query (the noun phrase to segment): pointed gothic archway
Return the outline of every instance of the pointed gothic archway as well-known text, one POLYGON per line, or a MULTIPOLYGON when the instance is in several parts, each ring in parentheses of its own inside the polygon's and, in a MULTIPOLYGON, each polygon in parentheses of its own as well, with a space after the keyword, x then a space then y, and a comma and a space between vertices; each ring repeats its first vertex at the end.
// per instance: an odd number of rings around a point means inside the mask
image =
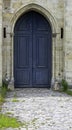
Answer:
MULTIPOLYGON (((11 20, 11 25, 12 35, 14 32, 14 28, 17 21, 22 15, 31 10, 38 12, 44 16, 49 23, 51 27, 52 31, 52 33, 56 33, 58 30, 57 22, 56 21, 52 14, 44 8, 39 5, 35 4, 31 4, 27 5, 18 10, 15 14, 11 20)), ((54 49, 56 46, 56 38, 53 38, 52 36, 52 79, 55 79, 57 77, 55 75, 56 71, 55 66, 56 62, 55 49, 54 49)), ((14 63, 14 56, 13 58, 14 54, 14 48, 13 50, 14 46, 14 39, 13 41, 14 37, 12 37, 11 44, 11 51, 12 49, 11 56, 11 63, 10 61, 11 67, 10 65, 11 69, 11 73, 10 71, 11 78, 10 82, 12 85, 12 87, 15 79, 14 78, 14 65, 13 67, 14 63)))

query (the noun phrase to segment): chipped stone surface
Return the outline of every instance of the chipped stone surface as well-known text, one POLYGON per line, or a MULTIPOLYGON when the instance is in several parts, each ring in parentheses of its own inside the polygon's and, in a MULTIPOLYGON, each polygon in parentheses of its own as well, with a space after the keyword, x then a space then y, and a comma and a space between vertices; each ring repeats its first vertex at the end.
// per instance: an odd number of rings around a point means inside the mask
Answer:
POLYGON ((10 92, 9 91, 7 95, 6 102, 3 104, 2 109, 2 113, 7 114, 9 113, 10 116, 15 117, 20 121, 26 124, 22 127, 16 129, 12 128, 8 128, 4 130, 72 130, 72 97, 65 94, 64 94, 47 89, 40 89, 32 88, 28 89, 24 88, 26 89, 15 89, 14 91, 10 92))

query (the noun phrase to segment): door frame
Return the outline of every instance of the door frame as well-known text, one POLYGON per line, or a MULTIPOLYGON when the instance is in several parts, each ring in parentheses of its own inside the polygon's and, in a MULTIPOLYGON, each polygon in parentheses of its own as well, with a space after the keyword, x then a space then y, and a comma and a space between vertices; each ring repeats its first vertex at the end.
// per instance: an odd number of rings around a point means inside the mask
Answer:
MULTIPOLYGON (((56 20, 51 12, 52 11, 47 10, 43 7, 39 5, 35 4, 29 4, 21 8, 14 14, 13 19, 12 17, 10 24, 11 22, 11 45, 10 50, 11 48, 11 53, 10 68, 10 72, 7 73, 10 73, 10 79, 9 86, 14 87, 14 29, 16 21, 20 18, 18 17, 22 17, 20 16, 22 15, 30 10, 33 10, 43 15, 47 20, 50 24, 52 29, 52 34, 55 34, 59 32, 59 28, 56 20)), ((56 68, 56 64, 58 64, 58 67, 60 63, 59 62, 61 61, 58 61, 57 56, 58 55, 60 54, 56 54, 57 40, 57 38, 58 36, 54 37, 52 37, 52 81, 56 81, 54 80, 58 78, 57 77, 56 73, 59 73, 56 68)), ((60 37, 60 34, 59 35, 60 37)))

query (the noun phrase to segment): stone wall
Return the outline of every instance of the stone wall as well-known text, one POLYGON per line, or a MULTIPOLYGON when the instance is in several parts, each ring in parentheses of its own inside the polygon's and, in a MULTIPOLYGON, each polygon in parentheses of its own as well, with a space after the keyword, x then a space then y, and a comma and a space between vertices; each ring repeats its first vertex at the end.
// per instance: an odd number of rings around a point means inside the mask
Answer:
MULTIPOLYGON (((51 15, 51 17, 55 20, 55 24, 54 29, 55 27, 55 32, 58 33, 56 37, 52 39, 53 43, 53 52, 52 50, 53 59, 52 64, 53 62, 53 78, 56 79, 63 78, 63 77, 65 74, 66 71, 66 76, 68 79, 67 75, 71 75, 70 70, 70 68, 67 69, 67 64, 70 64, 71 60, 70 59, 69 61, 70 57, 69 55, 69 60, 66 55, 65 57, 64 54, 66 51, 67 48, 65 48, 65 44, 67 46, 68 41, 70 45, 71 48, 71 44, 70 40, 67 39, 67 37, 71 39, 70 35, 66 33, 64 37, 66 38, 61 39, 61 28, 65 28, 64 29, 66 32, 68 28, 64 27, 69 23, 63 22, 68 20, 70 19, 65 18, 66 17, 68 17, 68 15, 70 12, 67 13, 67 9, 68 11, 71 10, 67 8, 69 2, 65 2, 64 4, 63 0, 4 0, 3 5, 3 27, 6 27, 7 33, 7 37, 3 39, 3 70, 3 78, 6 72, 9 78, 11 78, 13 71, 12 67, 13 61, 13 48, 12 44, 13 38, 10 34, 12 33, 12 20, 19 16, 17 14, 17 12, 21 13, 21 9, 24 10, 27 8, 26 11, 29 7, 29 6, 33 8, 33 4, 35 7, 35 5, 41 7, 43 12, 44 8, 46 11, 43 15, 47 15, 45 16, 51 15), (6 5, 6 1, 8 2, 6 5), (65 9, 63 8, 66 7, 65 9), (7 6, 8 4, 8 8, 7 6), (48 10, 48 14, 47 13, 48 10), (64 17, 65 19, 64 21, 64 17), (64 61, 65 59, 65 63, 64 61), (65 49, 65 52, 64 51, 65 49)), ((70 26, 70 25, 71 24, 67 25, 70 26)), ((15 20, 14 22, 16 22, 15 20)), ((71 27, 70 28, 71 30, 71 27)))
POLYGON ((68 84, 72 85, 72 0, 65 0, 64 7, 64 50, 65 60, 64 58, 65 64, 65 71, 64 72, 66 73, 64 73, 66 80, 70 83, 68 84))
POLYGON ((2 0, 0 0, 0 87, 2 84, 2 0))

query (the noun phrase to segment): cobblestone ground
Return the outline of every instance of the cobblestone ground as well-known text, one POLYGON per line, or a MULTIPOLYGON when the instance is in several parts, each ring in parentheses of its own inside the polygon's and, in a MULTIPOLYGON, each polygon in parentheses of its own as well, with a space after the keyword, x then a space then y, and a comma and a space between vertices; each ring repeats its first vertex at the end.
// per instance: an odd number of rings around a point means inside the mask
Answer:
POLYGON ((22 122, 26 124, 21 128, 21 127, 16 129, 12 128, 8 128, 4 130, 72 130, 72 97, 65 94, 60 93, 56 92, 51 91, 53 90, 43 89, 36 89, 30 88, 32 89, 28 89, 24 88, 26 89, 15 89, 14 91, 10 92, 8 92, 6 100, 7 101, 3 104, 2 109, 2 113, 9 114, 13 117, 15 117, 22 122))

